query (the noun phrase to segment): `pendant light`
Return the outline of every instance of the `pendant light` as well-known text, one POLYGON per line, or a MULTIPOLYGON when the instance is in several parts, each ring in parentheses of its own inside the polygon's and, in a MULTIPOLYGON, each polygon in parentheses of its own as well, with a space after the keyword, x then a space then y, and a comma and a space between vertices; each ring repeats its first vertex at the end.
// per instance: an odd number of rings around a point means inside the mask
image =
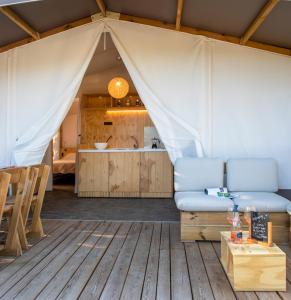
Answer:
POLYGON ((108 91, 111 96, 116 99, 121 99, 125 97, 128 93, 129 91, 129 85, 127 81, 124 78, 120 77, 115 77, 109 82, 108 87, 108 91))

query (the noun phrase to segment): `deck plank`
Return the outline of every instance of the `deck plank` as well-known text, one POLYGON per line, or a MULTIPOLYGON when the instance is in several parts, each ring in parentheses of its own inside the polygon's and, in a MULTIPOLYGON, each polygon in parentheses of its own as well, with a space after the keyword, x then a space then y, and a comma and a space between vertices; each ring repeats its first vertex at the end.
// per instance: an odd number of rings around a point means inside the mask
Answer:
POLYGON ((286 300, 291 300, 291 286, 290 282, 287 281, 287 288, 286 292, 278 292, 279 295, 281 299, 286 300))
POLYGON ((46 220, 43 225, 48 233, 47 237, 39 240, 27 251, 22 256, 15 259, 0 271, 0 299, 64 299, 68 300, 107 299, 173 299, 210 299, 266 300, 291 299, 291 250, 286 246, 280 246, 287 255, 287 292, 234 292, 220 263, 220 243, 209 242, 180 243, 179 223, 146 223, 116 222, 80 221, 46 220))
POLYGON ((166 300, 171 299, 171 290, 170 267, 170 228, 169 224, 163 222, 162 227, 161 237, 160 248, 160 257, 158 274, 157 291, 157 299, 160 300, 166 300))
POLYGON ((118 223, 113 224, 107 223, 101 223, 88 237, 74 254, 65 264, 46 286, 42 291, 37 297, 36 299, 56 299, 63 289, 67 283, 92 250, 96 247, 96 245, 108 228, 111 228, 112 226, 117 229, 119 225, 118 223))
POLYGON ((142 226, 142 223, 135 223, 132 227, 123 246, 113 268, 102 293, 100 299, 104 300, 113 299, 119 299, 120 295, 122 291, 123 285, 129 269, 133 254, 135 250, 142 226))
POLYGON ((282 298, 275 292, 256 292, 257 295, 260 300, 278 300, 282 298))
POLYGON ((151 300, 156 298, 157 282, 158 271, 159 265, 160 240, 161 238, 161 224, 155 222, 154 226, 151 244, 146 272, 142 294, 142 300, 151 300))
POLYGON ((143 285, 146 269, 148 258, 153 229, 153 224, 145 223, 142 228, 140 235, 130 266, 124 285, 123 290, 121 296, 121 300, 134 299, 140 299, 141 297, 143 285))
POLYGON ((47 256, 70 234, 72 234, 79 222, 73 226, 71 222, 66 223, 40 242, 34 247, 32 247, 29 251, 25 252, 22 256, 17 258, 17 259, 1 272, 0 281, 0 297, 2 296, 20 280, 31 270, 34 268, 47 256))
MULTIPOLYGON (((90 274, 86 274, 86 279, 90 278, 87 283, 82 292, 79 298, 80 300, 93 299, 97 299, 99 298, 108 278, 117 259, 121 248, 122 248, 132 224, 127 222, 128 223, 123 223, 121 227, 117 233, 114 237, 113 240, 102 258, 96 268, 94 266, 92 275, 90 274)), ((61 299, 69 299, 67 300, 75 299, 74 295, 78 292, 71 293, 69 285, 60 296, 61 299)), ((94 263, 94 255, 91 259, 92 259, 94 263)))
POLYGON ((80 231, 78 235, 68 243, 61 253, 58 253, 52 261, 48 264, 27 284, 25 288, 20 291, 17 295, 17 299, 34 299, 42 290, 49 282, 59 271, 70 259, 72 263, 72 261, 75 257, 76 253, 78 256, 78 250, 88 241, 93 230, 95 230, 96 226, 100 226, 100 223, 90 222, 89 223, 85 222, 85 226, 80 231))
POLYGON ((187 258, 189 272, 192 291, 193 297, 195 299, 201 299, 210 300, 214 298, 205 267, 202 258, 198 245, 195 241, 194 243, 185 243, 185 247, 187 258))
MULTIPOLYGON (((44 225, 44 231, 46 234, 50 234, 51 233, 59 227, 62 226, 62 223, 58 221, 53 221, 55 222, 44 222, 43 227, 44 225)), ((7 266, 11 264, 15 259, 15 257, 12 257, 6 256, 4 257, 0 257, 0 271, 4 270, 7 266)), ((34 238, 28 237, 29 249, 33 246, 34 246, 45 238, 45 237, 41 239, 39 238, 34 238)), ((1 251, 0 254, 1 256, 1 251)))
POLYGON ((225 274, 216 254, 211 242, 200 242, 198 243, 202 256, 207 272, 209 280, 215 299, 235 300, 236 298, 233 292, 229 282, 225 274))
MULTIPOLYGON (((32 261, 35 261, 35 266, 31 269, 29 264, 26 268, 21 268, 21 272, 16 272, 14 282, 13 285, 10 278, 1 288, 0 293, 1 297, 5 293, 6 298, 11 299, 17 295, 21 290, 25 289, 30 282, 47 266, 59 255, 67 248, 70 243, 74 242, 78 236, 88 225, 84 222, 80 222, 79 226, 76 228, 68 228, 66 234, 61 236, 60 239, 56 240, 53 244, 48 246, 41 254, 35 260, 33 257, 32 261), (47 256, 42 257, 44 253, 47 256)), ((31 289, 26 289, 29 291, 31 289)))
POLYGON ((180 242, 180 229, 178 224, 170 224, 170 240, 171 262, 171 297, 173 300, 178 299, 192 299, 192 294, 188 269, 186 255, 184 245, 185 244, 180 242))

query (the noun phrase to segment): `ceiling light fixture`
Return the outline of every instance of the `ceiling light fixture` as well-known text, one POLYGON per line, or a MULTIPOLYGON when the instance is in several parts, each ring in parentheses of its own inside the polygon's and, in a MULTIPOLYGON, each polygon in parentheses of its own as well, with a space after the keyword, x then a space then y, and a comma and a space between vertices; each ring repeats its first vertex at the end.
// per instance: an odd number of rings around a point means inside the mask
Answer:
POLYGON ((124 78, 120 77, 115 77, 109 82, 108 87, 108 91, 111 96, 116 99, 121 99, 125 97, 128 93, 129 91, 129 85, 127 81, 124 78))

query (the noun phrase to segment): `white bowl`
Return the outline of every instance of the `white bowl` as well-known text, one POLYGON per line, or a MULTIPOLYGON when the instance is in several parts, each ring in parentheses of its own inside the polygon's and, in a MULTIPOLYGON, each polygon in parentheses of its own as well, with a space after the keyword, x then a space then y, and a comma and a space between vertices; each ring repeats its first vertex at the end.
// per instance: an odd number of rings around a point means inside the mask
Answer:
POLYGON ((97 149, 99 150, 103 150, 107 148, 108 143, 96 143, 94 144, 97 149))

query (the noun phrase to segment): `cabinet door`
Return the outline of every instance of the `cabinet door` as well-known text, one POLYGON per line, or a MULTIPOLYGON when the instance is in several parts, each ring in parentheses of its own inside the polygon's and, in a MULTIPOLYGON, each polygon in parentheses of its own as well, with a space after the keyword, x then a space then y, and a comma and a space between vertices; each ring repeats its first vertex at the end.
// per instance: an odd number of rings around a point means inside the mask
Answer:
POLYGON ((173 167, 166 152, 145 152, 141 154, 141 162, 140 188, 142 197, 172 197, 173 191, 173 167))
POLYGON ((109 153, 109 188, 110 196, 122 197, 123 196, 131 196, 138 197, 139 193, 140 171, 139 172, 140 164, 140 153, 128 152, 124 152, 120 153, 109 153))
POLYGON ((79 196, 97 196, 95 197, 102 196, 108 196, 108 153, 79 153, 79 179, 78 186, 79 196))

